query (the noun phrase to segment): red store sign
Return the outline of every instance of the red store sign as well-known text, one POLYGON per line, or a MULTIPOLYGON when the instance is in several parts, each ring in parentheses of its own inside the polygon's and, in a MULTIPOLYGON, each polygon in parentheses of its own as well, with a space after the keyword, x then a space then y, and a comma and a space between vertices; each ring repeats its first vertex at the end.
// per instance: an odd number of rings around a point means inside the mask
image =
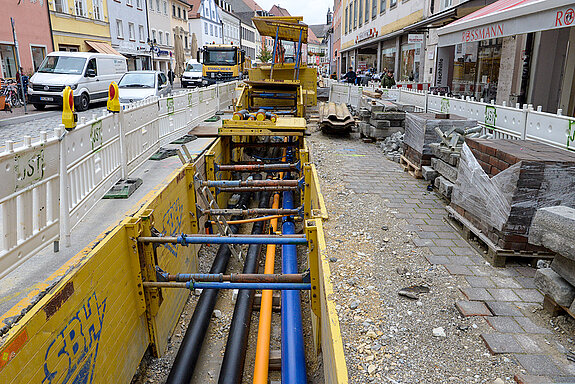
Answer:
POLYGON ((471 42, 481 40, 500 37, 503 36, 503 22, 498 24, 492 25, 474 29, 466 30, 462 32, 462 42, 471 42))

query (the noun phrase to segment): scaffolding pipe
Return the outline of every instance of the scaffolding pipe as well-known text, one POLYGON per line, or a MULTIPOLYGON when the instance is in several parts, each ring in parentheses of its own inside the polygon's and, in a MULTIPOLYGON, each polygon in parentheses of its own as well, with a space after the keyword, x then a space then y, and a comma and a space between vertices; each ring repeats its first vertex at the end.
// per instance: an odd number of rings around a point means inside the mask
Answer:
MULTIPOLYGON (((201 349, 217 299, 219 289, 205 289, 202 292, 195 308, 192 318, 189 323, 185 334, 167 379, 166 384, 174 384, 189 383, 193 375, 197 361, 201 352, 201 349)), ((226 245, 220 245, 209 273, 225 273, 231 254, 229 247, 226 245)), ((246 193, 241 195, 238 206, 243 206, 247 205, 250 195, 246 193)), ((232 232, 237 232, 240 226, 230 225, 232 232)))
POLYGON ((240 215, 244 216, 259 215, 298 215, 303 214, 301 208, 293 209, 266 209, 254 208, 252 209, 200 209, 201 215, 240 215))
POLYGON ((275 186, 299 186, 302 182, 299 180, 276 180, 272 179, 262 180, 251 180, 215 180, 201 181, 201 186, 206 186, 210 188, 215 187, 252 187, 275 186))
POLYGON ((220 274, 166 274, 165 277, 168 281, 185 282, 193 280, 197 282, 217 282, 252 283, 303 283, 306 275, 302 274, 257 274, 249 272, 245 272, 241 274, 233 274, 228 275, 220 274))
MULTIPOLYGON (((258 328, 255 363, 253 381, 254 384, 268 384, 269 355, 269 348, 271 329, 272 306, 273 294, 273 290, 263 290, 261 295, 260 314, 258 328)), ((266 251, 266 256, 264 269, 264 273, 273 276, 275 259, 276 245, 268 245, 266 251)), ((274 234, 277 230, 278 219, 274 219, 270 221, 271 232, 274 234)), ((275 193, 273 199, 272 208, 279 208, 279 194, 275 193)))
POLYGON ((299 161, 298 163, 292 164, 230 164, 214 165, 215 170, 218 171, 247 172, 282 171, 298 171, 301 169, 299 161))
MULTIPOLYGON (((291 291, 283 291, 281 295, 281 380, 282 384, 295 384, 307 382, 304 344, 303 336, 301 307, 300 296, 299 292, 291 291)), ((292 245, 282 245, 282 273, 286 274, 297 273, 298 269, 297 252, 296 246, 292 245)), ((293 221, 286 217, 282 225, 282 232, 286 234, 291 234, 295 233, 295 226, 293 221)), ((290 209, 294 207, 293 194, 290 192, 283 192, 283 208, 290 209)))
POLYGON ((197 237, 177 236, 178 244, 184 245, 195 244, 270 244, 285 244, 300 245, 307 244, 307 239, 304 237, 284 237, 278 236, 256 237, 248 237, 210 236, 197 237))
MULTIPOLYGON (((230 326, 225 351, 222 362, 219 376, 218 383, 223 384, 233 384, 242 382, 243 370, 247 348, 247 344, 255 292, 252 290, 241 289, 243 286, 238 286, 239 289, 230 326)), ((255 274, 257 271, 261 249, 261 244, 255 244, 249 246, 244 263, 243 274, 255 274)), ((260 209, 268 207, 270 193, 263 193, 259 205, 260 209)), ((263 232, 264 222, 256 222, 252 228, 252 234, 260 234, 263 232)), ((231 284, 237 284, 233 282, 231 284)))
MULTIPOLYGON (((273 215, 271 216, 266 216, 248 219, 236 220, 227 220, 227 223, 231 225, 232 224, 240 224, 253 222, 262 221, 266 221, 280 218, 285 217, 291 215, 273 215)), ((212 224, 215 224, 215 221, 211 221, 212 224)), ((219 222, 222 223, 223 225, 223 222, 219 222)))
POLYGON ((189 281, 187 282, 143 282, 143 286, 146 288, 169 288, 202 289, 213 289, 217 290, 222 289, 259 290, 311 290, 311 283, 242 283, 220 282, 197 282, 189 281))
POLYGON ((268 186, 264 187, 233 187, 217 188, 216 191, 218 193, 228 192, 229 193, 254 192, 270 192, 297 191, 300 187, 278 186, 273 186, 271 187, 268 186))

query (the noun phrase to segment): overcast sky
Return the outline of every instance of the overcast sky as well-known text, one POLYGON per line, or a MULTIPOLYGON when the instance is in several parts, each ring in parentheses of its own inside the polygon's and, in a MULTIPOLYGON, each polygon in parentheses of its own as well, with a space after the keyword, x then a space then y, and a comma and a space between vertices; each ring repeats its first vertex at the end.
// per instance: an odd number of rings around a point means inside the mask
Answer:
POLYGON ((326 16, 328 8, 333 8, 333 0, 285 0, 281 1, 275 0, 255 0, 261 7, 267 11, 269 11, 274 4, 282 7, 288 10, 292 16, 303 16, 306 24, 326 24, 326 16))

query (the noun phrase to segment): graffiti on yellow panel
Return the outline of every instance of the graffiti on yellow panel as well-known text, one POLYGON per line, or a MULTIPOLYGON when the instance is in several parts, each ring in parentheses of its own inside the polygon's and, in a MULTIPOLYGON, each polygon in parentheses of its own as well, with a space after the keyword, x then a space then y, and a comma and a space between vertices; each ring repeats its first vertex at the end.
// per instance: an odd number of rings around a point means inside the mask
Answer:
POLYGON ((100 339, 103 326, 106 307, 106 299, 99 300, 95 291, 83 305, 77 309, 72 317, 63 325, 61 329, 48 344, 44 356, 45 361, 43 366, 44 376, 42 380, 43 384, 61 383, 80 384, 92 383, 100 339))
MULTIPOLYGON (((182 200, 178 197, 169 207, 165 213, 162 220, 162 226, 161 233, 165 236, 178 236, 182 234, 183 227, 183 223, 184 207, 182 200)), ((165 247, 177 258, 177 251, 176 244, 165 244, 165 247)))

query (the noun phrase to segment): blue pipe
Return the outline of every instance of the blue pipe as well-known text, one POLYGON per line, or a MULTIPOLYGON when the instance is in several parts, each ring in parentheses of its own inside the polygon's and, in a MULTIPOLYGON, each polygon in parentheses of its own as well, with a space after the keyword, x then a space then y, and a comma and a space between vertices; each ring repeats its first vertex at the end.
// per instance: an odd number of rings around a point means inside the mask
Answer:
POLYGON ((217 237, 215 236, 197 237, 177 236, 177 243, 182 245, 197 244, 277 244, 281 245, 288 244, 292 245, 307 244, 307 239, 304 237, 297 238, 289 237, 281 238, 283 237, 229 237, 225 236, 217 237))
MULTIPOLYGON (((220 282, 190 282, 185 283, 190 290, 193 283, 193 288, 198 289, 246 289, 269 290, 311 290, 311 284, 307 283, 236 283, 220 282)), ((303 347, 303 335, 302 337, 302 349, 303 347)), ((297 295, 299 301, 299 293, 297 295)), ((301 321, 301 314, 300 319, 301 321)))
MULTIPOLYGON (((282 291, 281 296, 281 379, 282 384, 298 384, 307 382, 304 342, 303 335, 300 295, 299 291, 282 291)), ((298 273, 297 249, 295 245, 282 245, 282 273, 298 273)), ((295 233, 295 225, 293 221, 288 218, 282 223, 282 233, 286 235, 295 233)), ((293 194, 290 190, 283 193, 283 208, 294 208, 293 194)))

